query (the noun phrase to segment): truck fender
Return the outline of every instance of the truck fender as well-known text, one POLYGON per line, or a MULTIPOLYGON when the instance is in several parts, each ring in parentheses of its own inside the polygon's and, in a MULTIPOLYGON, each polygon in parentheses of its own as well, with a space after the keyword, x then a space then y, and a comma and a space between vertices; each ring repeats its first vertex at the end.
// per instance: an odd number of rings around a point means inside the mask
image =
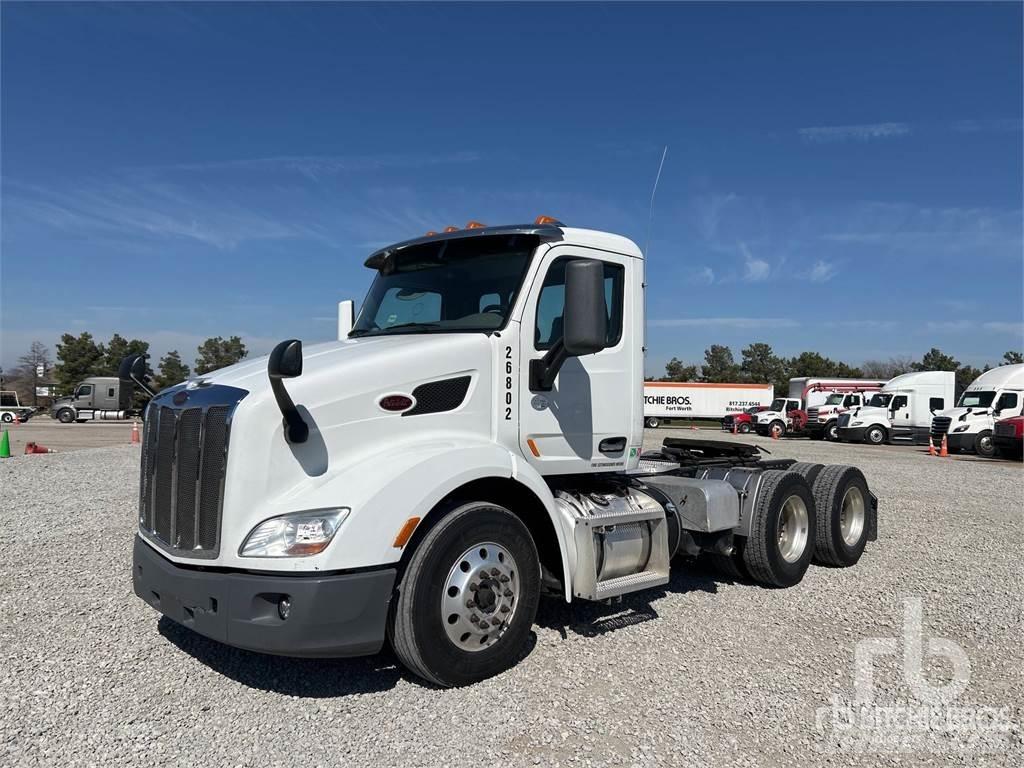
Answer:
MULTIPOLYGON (((569 543, 573 541, 571 523, 558 512, 552 493, 540 475, 522 459, 518 460, 508 449, 490 442, 468 442, 462 437, 457 442, 445 440, 405 444, 400 449, 369 458, 317 489, 317 498, 307 498, 310 507, 329 506, 328 499, 351 499, 355 512, 345 524, 336 545, 351 542, 358 551, 343 552, 344 546, 324 553, 345 562, 392 563, 401 559, 404 549, 393 547, 393 541, 400 528, 411 516, 420 518, 419 527, 444 500, 460 488, 472 482, 494 478, 516 481, 526 487, 543 505, 557 534, 567 595, 571 595, 571 579, 569 543), (380 471, 384 464, 391 482, 381 482, 380 471)), ((323 562, 320 567, 331 568, 331 562, 323 562)))

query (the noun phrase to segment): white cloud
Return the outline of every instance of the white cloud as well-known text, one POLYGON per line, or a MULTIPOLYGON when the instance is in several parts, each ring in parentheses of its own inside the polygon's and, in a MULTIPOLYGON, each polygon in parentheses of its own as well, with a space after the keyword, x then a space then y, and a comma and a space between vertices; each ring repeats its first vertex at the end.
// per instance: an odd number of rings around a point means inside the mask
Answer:
POLYGON ((715 272, 711 267, 705 266, 695 271, 691 276, 690 282, 705 285, 710 285, 714 283, 715 279, 715 272))
POLYGON ((707 317, 705 318, 668 318, 651 320, 649 324, 653 327, 673 328, 684 327, 698 327, 705 328, 709 327, 741 329, 792 328, 801 325, 796 320, 789 318, 761 318, 739 317, 707 317))
POLYGON ((1018 322, 1012 322, 992 321, 983 323, 982 327, 986 330, 998 333, 1005 333, 1014 335, 1020 338, 1024 337, 1024 323, 1018 322))
POLYGON ((770 264, 766 261, 762 259, 754 257, 746 243, 740 243, 739 247, 744 259, 744 268, 743 279, 748 282, 760 282, 768 279, 771 271, 770 264))
POLYGON ((911 134, 911 125, 901 122, 888 122, 884 123, 836 126, 822 126, 802 128, 797 131, 804 141, 817 144, 851 142, 865 142, 874 140, 905 136, 911 134))
POLYGON ((826 282, 834 277, 839 269, 834 263, 823 260, 817 260, 806 274, 806 278, 813 282, 826 282))
POLYGON ((974 323, 967 320, 954 320, 950 321, 928 321, 925 326, 929 331, 948 332, 962 332, 970 330, 974 327, 974 323))
POLYGON ((160 171, 164 170, 198 172, 223 171, 250 171, 299 174, 313 180, 326 176, 390 169, 408 169, 451 164, 465 164, 477 162, 480 158, 480 153, 466 150, 448 153, 388 154, 353 156, 280 156, 188 163, 165 166, 136 169, 146 171, 160 171))

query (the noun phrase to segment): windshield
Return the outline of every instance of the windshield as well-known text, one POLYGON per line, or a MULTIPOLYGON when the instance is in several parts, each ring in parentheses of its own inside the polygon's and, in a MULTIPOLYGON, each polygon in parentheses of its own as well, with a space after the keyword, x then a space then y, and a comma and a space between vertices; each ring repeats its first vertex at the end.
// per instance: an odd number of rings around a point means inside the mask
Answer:
POLYGON ((514 235, 464 238, 431 242, 401 250, 384 262, 368 293, 350 336, 381 335, 395 333, 467 332, 490 332, 504 327, 529 263, 531 255, 539 240, 535 236, 514 235))
POLYGON ((868 403, 868 406, 873 407, 887 407, 892 398, 892 394, 877 393, 873 395, 868 403))
POLYGON ((773 411, 781 411, 785 410, 786 404, 786 400, 782 398, 775 398, 770 405, 768 410, 773 411))
POLYGON ((842 405, 844 398, 844 394, 834 393, 828 396, 825 402, 825 405, 842 405))
POLYGON ((751 415, 759 412, 766 409, 764 406, 753 406, 753 407, 746 408, 744 412, 751 415))
POLYGON ((995 400, 996 395, 996 391, 967 391, 962 395, 958 407, 989 408, 995 400))

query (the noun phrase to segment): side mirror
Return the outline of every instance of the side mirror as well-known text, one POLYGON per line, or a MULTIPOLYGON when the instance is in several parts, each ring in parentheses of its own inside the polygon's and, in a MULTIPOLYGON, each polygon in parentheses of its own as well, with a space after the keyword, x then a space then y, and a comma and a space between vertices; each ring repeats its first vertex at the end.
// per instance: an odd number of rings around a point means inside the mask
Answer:
POLYGON ((300 377, 303 370, 303 362, 301 341, 294 339, 281 342, 271 352, 268 361, 268 374, 275 399, 283 417, 285 438, 292 443, 304 443, 308 439, 309 427, 304 421, 284 385, 283 379, 300 377))
POLYGON ((354 302, 351 300, 345 300, 338 303, 338 340, 344 340, 351 331, 354 325, 354 302))
POLYGON ((604 268, 601 262, 587 259, 573 261, 567 264, 565 271, 565 302, 563 314, 563 336, 566 353, 570 356, 581 356, 601 351, 606 345, 608 320, 605 302, 604 279, 604 268))
POLYGON ((562 339, 557 339, 542 359, 532 360, 530 366, 530 391, 550 391, 561 367, 569 357, 576 357, 595 353, 605 349, 608 323, 604 289, 604 268, 601 262, 588 259, 570 261, 565 267, 565 277, 562 339))
POLYGON ((118 378, 123 381, 129 382, 133 382, 151 397, 153 397, 155 393, 147 386, 149 379, 147 372, 146 355, 135 354, 124 357, 120 364, 118 372, 118 378))

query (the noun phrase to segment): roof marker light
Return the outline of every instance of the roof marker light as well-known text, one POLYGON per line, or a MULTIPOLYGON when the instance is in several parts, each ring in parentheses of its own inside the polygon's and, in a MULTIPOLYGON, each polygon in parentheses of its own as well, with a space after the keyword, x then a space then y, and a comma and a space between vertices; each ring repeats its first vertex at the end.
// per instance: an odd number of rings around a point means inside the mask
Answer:
POLYGON ((443 232, 446 233, 450 233, 459 231, 459 228, 454 226, 449 226, 444 228, 443 232))
POLYGON ((539 215, 535 220, 535 225, 548 225, 563 226, 562 222, 557 219, 556 218, 544 215, 539 215))
POLYGON ((467 223, 465 229, 469 230, 473 229, 486 228, 486 224, 473 220, 467 223))
POLYGON ((425 233, 425 236, 430 237, 439 234, 435 231, 432 230, 425 233))

